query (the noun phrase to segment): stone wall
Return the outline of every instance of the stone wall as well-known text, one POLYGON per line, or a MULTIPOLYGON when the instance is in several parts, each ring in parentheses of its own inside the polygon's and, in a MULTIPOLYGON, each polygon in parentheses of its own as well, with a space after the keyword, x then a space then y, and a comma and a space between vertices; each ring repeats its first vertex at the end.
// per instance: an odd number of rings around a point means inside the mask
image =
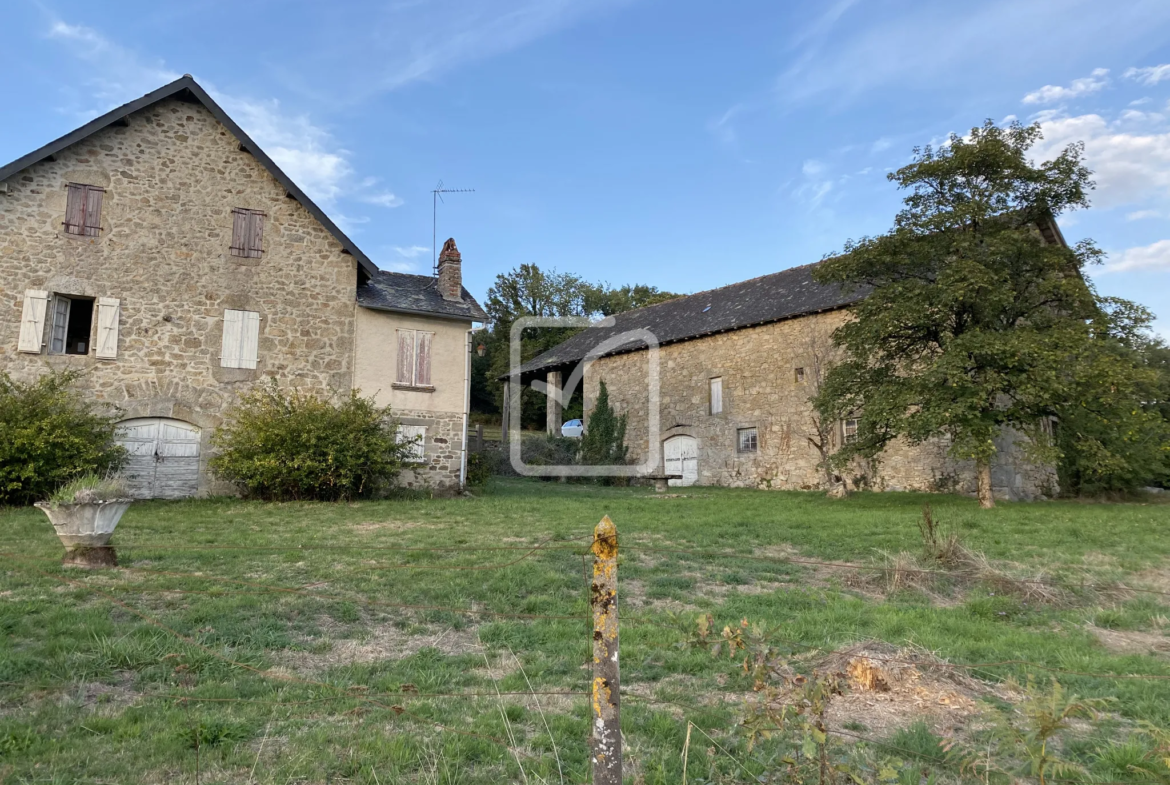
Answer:
MULTIPOLYGON (((122 407, 126 417, 158 416, 179 418, 203 427, 203 460, 211 453, 207 439, 240 393, 265 378, 327 395, 350 390, 352 384, 356 277, 355 259, 341 253, 340 243, 297 203, 203 106, 170 98, 127 117, 127 127, 112 126, 7 179, 7 192, 0 193, 0 370, 26 380, 55 367, 83 370, 83 385, 96 400, 122 407), (41 289, 65 295, 119 298, 121 306, 118 358, 18 353, 17 349, 24 290, 41 289), (256 370, 219 367, 223 317, 227 307, 260 313, 259 361, 256 370), (62 229, 69 181, 105 187, 100 237, 69 236, 62 229), (233 207, 263 210, 267 214, 261 258, 231 256, 233 207)), ((204 471, 200 490, 214 490, 204 471)))
POLYGON ((453 492, 460 487, 463 440, 463 418, 460 412, 436 412, 425 410, 393 410, 400 423, 407 425, 421 425, 427 428, 424 442, 425 460, 423 464, 412 464, 400 475, 398 484, 404 487, 422 490, 431 490, 447 493, 453 492))
MULTIPOLYGON (((819 369, 830 366, 835 354, 830 334, 847 316, 847 311, 835 311, 671 344, 660 348, 660 437, 663 442, 675 435, 691 436, 698 442, 698 484, 783 489, 814 489, 826 486, 819 453, 812 443, 820 437, 809 399, 815 392, 819 369), (710 379, 722 377, 723 412, 710 414, 710 379), (738 430, 755 428, 758 436, 757 452, 738 451, 738 430)), ((844 474, 852 486, 891 490, 974 492, 974 465, 950 458, 946 440, 935 440, 916 446, 899 441, 890 445, 874 466, 858 464, 844 474)), ((585 411, 591 411, 600 380, 605 380, 613 406, 628 417, 627 441, 633 463, 641 462, 648 451, 648 352, 642 351, 597 359, 585 373, 585 411)), ((993 466, 993 484, 999 498, 1032 498, 1057 487, 1053 469, 1028 465, 1013 434, 1000 439, 1001 452, 993 466)), ((843 438, 840 422, 831 427, 832 450, 843 438)))

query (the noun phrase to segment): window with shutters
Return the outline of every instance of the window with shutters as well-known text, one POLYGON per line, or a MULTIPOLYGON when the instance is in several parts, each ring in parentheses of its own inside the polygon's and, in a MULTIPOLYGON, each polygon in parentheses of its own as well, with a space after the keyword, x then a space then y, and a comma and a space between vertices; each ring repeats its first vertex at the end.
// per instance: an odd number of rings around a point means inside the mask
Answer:
POLYGON ((410 463, 425 463, 425 444, 427 427, 422 425, 407 425, 403 424, 398 427, 397 439, 400 443, 409 444, 410 448, 403 459, 410 463))
POLYGON ((434 333, 418 330, 398 329, 397 335, 396 386, 432 390, 431 363, 431 347, 434 333))
POLYGON ((711 415, 723 413, 723 400, 722 377, 716 377, 709 380, 709 410, 711 415))
POLYGON ((231 254, 238 257, 251 258, 260 258, 263 251, 263 234, 265 215, 262 211, 240 208, 236 208, 232 210, 233 220, 233 232, 231 246, 231 254))
POLYGON ((65 218, 63 225, 66 233, 74 235, 94 237, 100 235, 102 203, 104 195, 104 189, 96 186, 81 184, 69 183, 65 218))
POLYGON ((220 367, 227 368, 256 369, 258 360, 258 340, 260 316, 257 312, 228 309, 224 311, 222 345, 220 359, 220 367))
POLYGON ((55 294, 52 299, 49 344, 49 353, 56 354, 84 355, 89 354, 94 311, 94 300, 89 298, 55 294))
POLYGON ((741 453, 753 453, 758 451, 758 429, 754 427, 750 428, 737 429, 737 451, 741 453))

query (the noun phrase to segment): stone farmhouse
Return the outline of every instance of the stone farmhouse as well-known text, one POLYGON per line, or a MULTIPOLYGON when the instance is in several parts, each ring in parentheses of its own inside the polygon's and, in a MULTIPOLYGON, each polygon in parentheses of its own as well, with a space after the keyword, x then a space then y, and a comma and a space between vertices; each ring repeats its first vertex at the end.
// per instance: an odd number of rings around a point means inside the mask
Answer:
MULTIPOLYGON (((560 409, 554 393, 587 356, 583 379, 586 422, 603 379, 613 408, 628 417, 627 443, 632 464, 645 462, 655 432, 662 455, 655 473, 682 476, 670 483, 784 489, 813 489, 827 486, 819 443, 829 454, 856 435, 858 419, 819 424, 809 401, 835 356, 830 334, 849 317, 848 307, 866 295, 816 283, 811 264, 616 315, 583 331, 526 364, 506 384, 526 384, 544 379, 549 389, 549 432, 560 429, 560 409), (650 356, 645 337, 618 337, 645 330, 658 342, 658 386, 650 383, 650 356)), ((975 492, 975 465, 949 457, 947 440, 937 439, 917 446, 895 441, 872 465, 859 464, 842 477, 850 486, 889 490, 975 492)), ((1017 434, 1002 434, 992 469, 993 492, 1001 499, 1029 499, 1055 492, 1056 478, 1052 466, 1034 466, 1025 459, 1017 434)))
POLYGON ((405 482, 440 489, 458 488, 464 477, 471 326, 487 317, 461 283, 461 257, 452 239, 445 244, 435 277, 382 272, 315 203, 266 155, 189 75, 92 121, 0 169, 0 371, 25 381, 55 369, 80 370, 86 393, 121 412, 120 438, 131 454, 125 473, 136 496, 170 498, 225 491, 207 471, 212 434, 241 393, 269 380, 324 396, 346 395, 354 388, 392 406, 415 450, 405 482))

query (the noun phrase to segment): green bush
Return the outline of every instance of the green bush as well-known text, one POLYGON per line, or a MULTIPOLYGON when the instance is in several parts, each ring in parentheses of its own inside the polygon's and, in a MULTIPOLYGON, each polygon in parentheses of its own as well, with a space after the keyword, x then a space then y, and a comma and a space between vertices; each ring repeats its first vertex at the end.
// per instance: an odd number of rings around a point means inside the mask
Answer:
POLYGON ((533 466, 549 466, 570 465, 576 462, 579 444, 577 439, 551 435, 534 435, 523 438, 521 442, 521 453, 524 463, 533 466))
POLYGON ((237 484, 247 496, 268 500, 342 500, 368 496, 384 489, 400 470, 410 445, 397 442, 397 426, 388 408, 377 407, 371 398, 364 398, 356 391, 338 405, 304 392, 282 390, 274 383, 256 388, 244 396, 229 415, 229 421, 214 434, 212 442, 220 452, 210 460, 211 470, 220 478, 237 484))
POLYGON ((15 382, 7 374, 0 374, 0 505, 24 505, 48 498, 57 488, 82 475, 94 473, 103 475, 117 469, 125 459, 125 451, 114 441, 116 417, 100 413, 95 404, 86 400, 72 385, 81 375, 75 371, 45 375, 28 384, 15 382))
POLYGON ((481 452, 469 452, 467 458, 466 484, 470 487, 481 487, 486 485, 491 476, 499 473, 497 465, 502 457, 499 451, 494 449, 481 452))

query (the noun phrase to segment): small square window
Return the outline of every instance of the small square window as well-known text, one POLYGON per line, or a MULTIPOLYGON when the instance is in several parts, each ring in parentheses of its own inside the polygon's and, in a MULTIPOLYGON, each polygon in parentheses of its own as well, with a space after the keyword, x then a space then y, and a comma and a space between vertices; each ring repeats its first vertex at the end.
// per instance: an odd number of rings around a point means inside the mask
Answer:
POLYGON ((743 453, 753 453, 758 451, 758 429, 754 428, 737 429, 737 451, 743 453))
POLYGON ((848 444, 855 443, 858 439, 859 418, 851 418, 843 421, 843 437, 844 443, 848 444))
POLYGON ((796 367, 795 370, 795 383, 799 384, 804 383, 805 379, 805 369, 802 367, 796 367))

